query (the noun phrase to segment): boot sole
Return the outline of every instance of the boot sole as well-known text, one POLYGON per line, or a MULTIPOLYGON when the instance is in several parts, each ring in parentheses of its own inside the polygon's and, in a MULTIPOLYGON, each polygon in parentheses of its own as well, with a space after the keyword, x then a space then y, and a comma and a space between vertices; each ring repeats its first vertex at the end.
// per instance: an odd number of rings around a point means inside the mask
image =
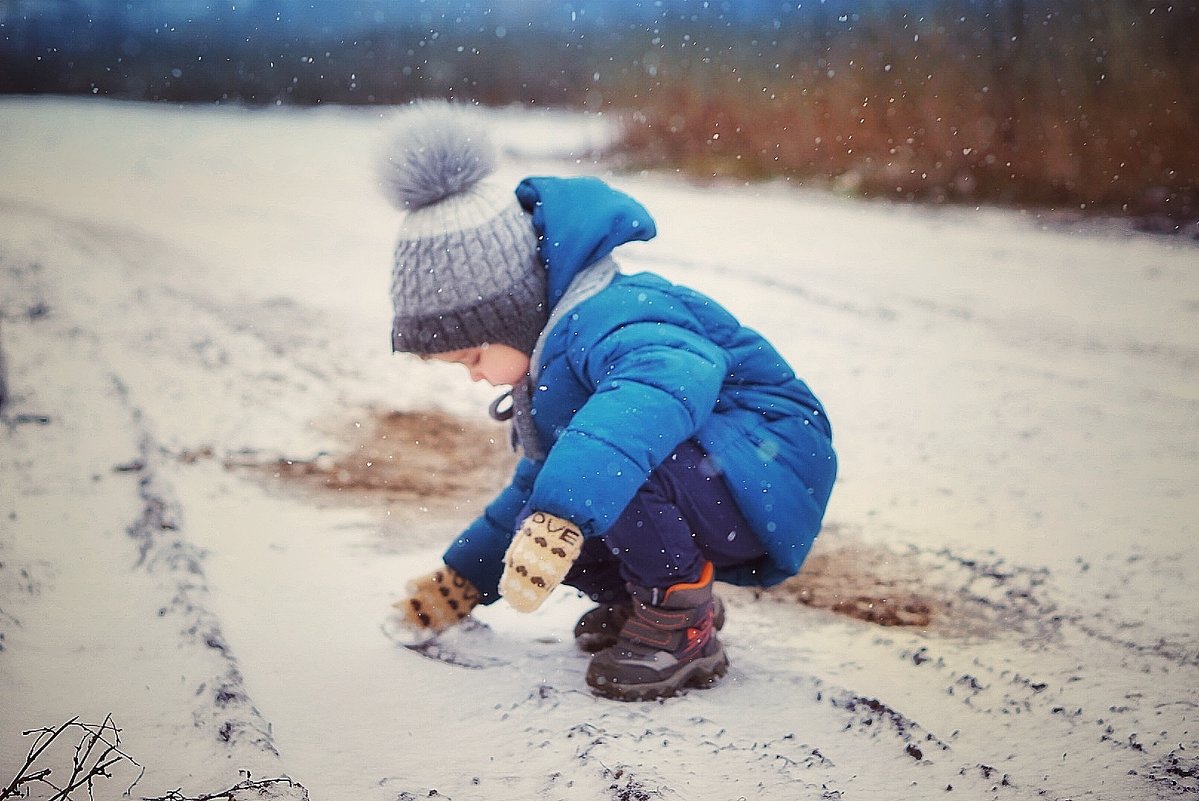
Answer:
POLYGON ((728 671, 729 661, 722 647, 717 653, 691 662, 676 674, 660 681, 636 684, 623 684, 607 681, 601 684, 593 683, 591 675, 587 675, 587 682, 595 694, 614 700, 627 701, 645 701, 676 696, 685 688, 706 689, 715 686, 728 671))

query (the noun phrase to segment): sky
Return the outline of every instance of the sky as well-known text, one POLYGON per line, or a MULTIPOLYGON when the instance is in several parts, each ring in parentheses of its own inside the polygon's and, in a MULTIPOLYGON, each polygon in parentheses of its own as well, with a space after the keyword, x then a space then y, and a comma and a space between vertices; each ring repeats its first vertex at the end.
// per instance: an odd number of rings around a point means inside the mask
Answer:
MULTIPOLYGON (((596 0, 495 0, 487 3, 476 0, 357 0, 351 3, 334 0, 243 0, 152 0, 140 3, 122 4, 92 0, 71 3, 64 0, 9 0, 0 6, 0 20, 11 27, 25 18, 74 24, 84 15, 98 23, 113 22, 135 26, 176 26, 216 20, 255 26, 269 23, 291 31, 350 31, 382 25, 423 25, 534 26, 584 29, 607 26, 649 26, 666 21, 725 24, 735 26, 758 23, 768 25, 781 24, 804 12, 804 3, 773 0, 596 0)), ((808 9, 848 6, 844 1, 807 3, 808 9)))

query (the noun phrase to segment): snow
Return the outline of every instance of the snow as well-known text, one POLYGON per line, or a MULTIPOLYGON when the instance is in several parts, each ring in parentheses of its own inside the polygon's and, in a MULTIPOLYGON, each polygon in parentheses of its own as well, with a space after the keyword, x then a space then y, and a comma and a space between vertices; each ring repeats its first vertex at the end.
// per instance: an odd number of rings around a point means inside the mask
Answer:
MULTIPOLYGON (((698 187, 660 175, 612 175, 592 157, 611 133, 603 117, 506 109, 488 113, 504 152, 503 181, 534 173, 598 173, 643 201, 659 220, 659 239, 621 249, 624 270, 652 269, 711 293, 776 343, 829 407, 843 469, 817 553, 841 560, 846 598, 883 584, 931 599, 940 615, 929 627, 891 627, 726 587, 731 673, 719 687, 659 703, 620 704, 591 696, 568 631, 587 604, 565 589, 528 617, 496 604, 478 613, 489 629, 460 636, 460 647, 486 664, 475 670, 422 658, 383 636, 388 609, 488 496, 383 503, 293 490, 225 463, 334 454, 347 447, 339 426, 366 423, 372 409, 442 410, 483 427, 491 393, 451 368, 389 354, 388 265, 398 217, 375 187, 372 166, 393 111, 173 107, 11 97, 0 101, 0 344, 10 397, 0 435, 0 783, 20 769, 32 728, 113 714, 126 751, 146 768, 134 796, 214 793, 250 777, 291 776, 316 799, 499 798, 1169 798, 1199 795, 1199 637, 1195 626, 1199 552, 1199 246, 1131 233, 1113 224, 1064 225, 1005 210, 934 209, 863 202, 776 185, 698 187)), ((95 798, 118 798, 137 774, 132 768, 95 788, 95 798)))

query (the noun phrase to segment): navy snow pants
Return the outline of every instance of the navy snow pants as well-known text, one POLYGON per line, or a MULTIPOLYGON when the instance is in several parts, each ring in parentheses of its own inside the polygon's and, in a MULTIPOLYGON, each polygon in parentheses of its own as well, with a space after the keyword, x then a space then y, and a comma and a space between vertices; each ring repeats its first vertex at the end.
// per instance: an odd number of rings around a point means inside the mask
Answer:
POLYGON ((600 603, 622 602, 629 597, 625 585, 627 581, 643 587, 664 589, 675 584, 694 582, 699 578, 705 562, 710 561, 718 568, 755 562, 764 556, 766 551, 738 509, 723 478, 697 443, 685 441, 654 471, 612 527, 601 536, 586 539, 581 555, 563 581, 600 603))

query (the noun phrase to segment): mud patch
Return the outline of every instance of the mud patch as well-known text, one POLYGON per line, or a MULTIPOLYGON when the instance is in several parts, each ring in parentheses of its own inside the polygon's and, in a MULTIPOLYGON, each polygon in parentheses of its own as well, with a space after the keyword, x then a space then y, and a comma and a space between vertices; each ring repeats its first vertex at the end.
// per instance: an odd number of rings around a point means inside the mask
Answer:
POLYGON ((923 585, 918 570, 884 548, 858 543, 814 548, 798 575, 764 594, 777 599, 793 600, 801 604, 879 625, 927 628, 937 619, 942 619, 950 606, 923 585))
POLYGON ((990 637, 1003 630, 1024 636, 1029 642, 1045 644, 1057 638, 1064 618, 1047 592, 1048 570, 1011 565, 993 554, 963 556, 948 549, 907 548, 900 551, 854 537, 834 526, 827 526, 798 575, 773 588, 753 593, 757 600, 797 603, 876 625, 935 631, 942 635, 965 637, 990 637))
POLYGON ((488 499, 504 485, 517 460, 507 442, 507 428, 498 425, 472 422, 437 410, 401 411, 370 408, 350 421, 333 427, 332 433, 346 445, 340 453, 322 453, 310 458, 279 457, 261 460, 252 457, 226 460, 228 469, 252 469, 267 479, 292 482, 306 488, 350 500, 448 502, 488 499))

